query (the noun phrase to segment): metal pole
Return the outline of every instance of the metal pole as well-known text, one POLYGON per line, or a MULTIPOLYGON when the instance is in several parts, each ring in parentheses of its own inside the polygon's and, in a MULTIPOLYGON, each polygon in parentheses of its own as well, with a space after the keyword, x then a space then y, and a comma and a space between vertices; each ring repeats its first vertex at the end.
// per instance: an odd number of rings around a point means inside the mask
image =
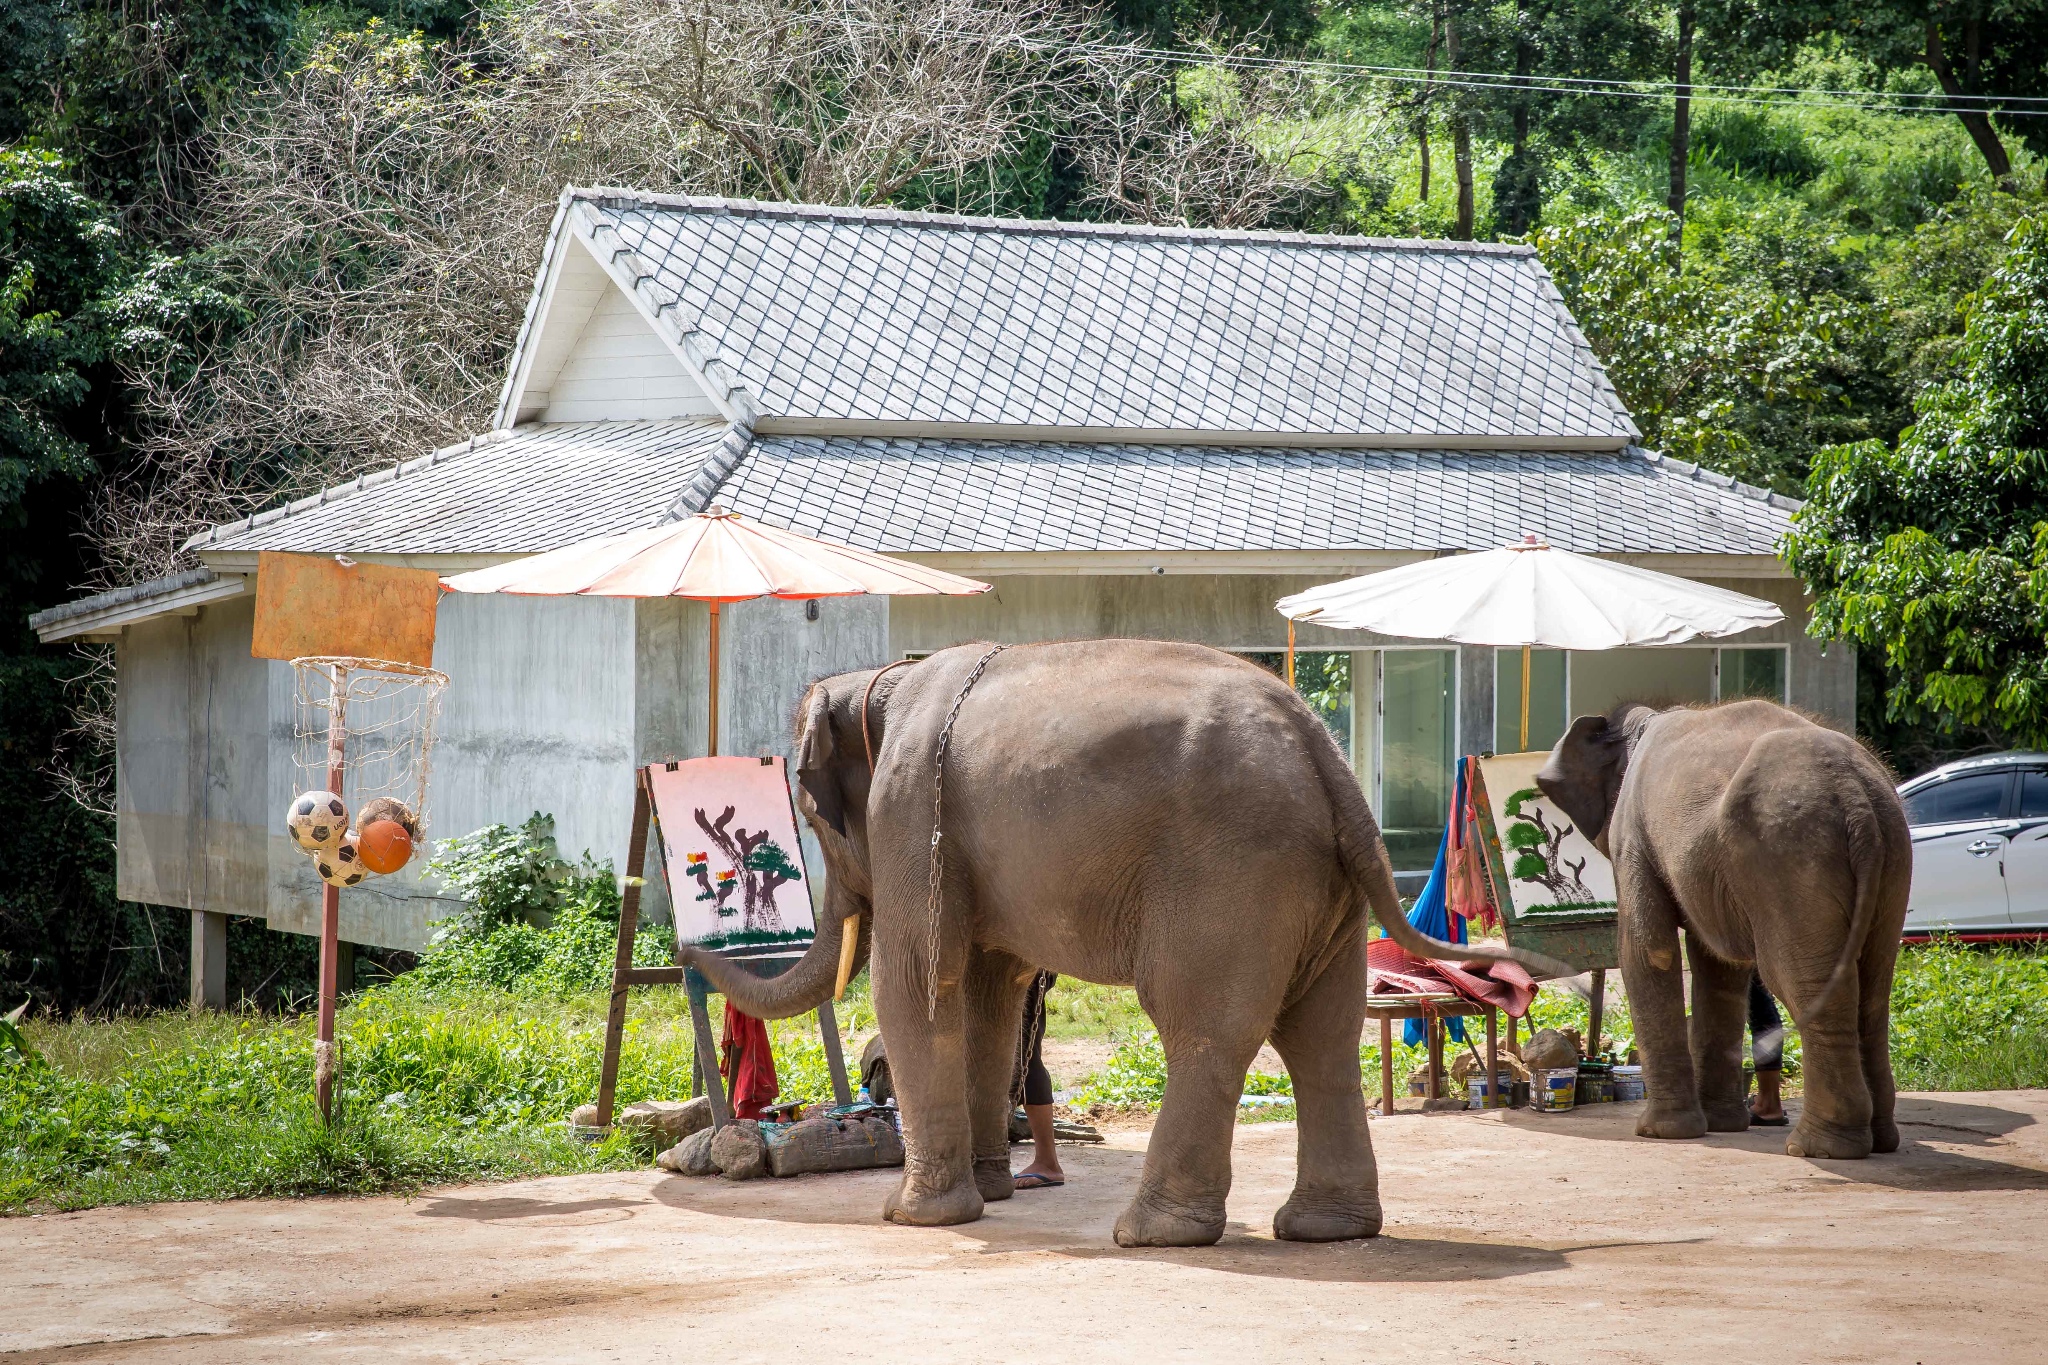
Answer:
POLYGON ((1295 683, 1296 621, 1290 616, 1288 622, 1288 637, 1285 672, 1286 681, 1291 688, 1295 683))
MULTIPOLYGON (((338 937, 339 887, 323 882, 315 1065, 316 1099, 323 1122, 332 1122, 332 1093, 336 1070, 334 1031, 338 978, 338 937)), ((328 789, 344 800, 346 681, 346 666, 329 665, 328 789)))
POLYGON ((1531 647, 1525 643, 1522 652, 1521 687, 1520 708, 1520 740, 1518 752, 1527 752, 1529 740, 1529 725, 1531 678, 1531 647))
POLYGON ((721 604, 714 600, 709 603, 709 731, 708 754, 714 757, 719 753, 719 689, 721 604))

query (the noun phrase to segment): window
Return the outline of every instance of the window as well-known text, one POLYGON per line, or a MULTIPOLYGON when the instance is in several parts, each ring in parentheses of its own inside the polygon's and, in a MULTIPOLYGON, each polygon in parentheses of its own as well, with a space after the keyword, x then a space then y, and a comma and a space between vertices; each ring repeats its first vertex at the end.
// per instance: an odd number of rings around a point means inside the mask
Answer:
POLYGON ((1381 653, 1381 800, 1376 804, 1385 842, 1395 871, 1426 871, 1432 867, 1447 821, 1456 759, 1456 650, 1420 649, 1388 649, 1381 653))
POLYGON ((1786 674, 1787 651, 1778 647, 1724 648, 1719 651, 1720 659, 1719 695, 1721 699, 1758 698, 1784 703, 1787 699, 1786 674))
POLYGON ((1656 707, 1713 701, 1714 673, 1714 650, 1705 648, 1636 648, 1597 652, 1573 652, 1569 660, 1572 715, 1602 714, 1623 701, 1639 701, 1656 707))
POLYGON ((1919 826, 1995 820, 2002 814, 2005 796, 2010 783, 2010 774, 2002 772, 1950 779, 1913 793, 1904 800, 1909 824, 1919 826))
POLYGON ((2048 817, 2048 771, 2029 770, 2022 772, 2018 815, 2023 818, 2033 818, 2048 817))
POLYGON ((1496 703, 1493 750, 1497 753, 1531 752, 1551 749, 1564 733, 1569 718, 1566 709, 1567 657, 1563 651, 1542 649, 1529 651, 1530 691, 1527 743, 1523 744, 1521 700, 1523 653, 1519 648, 1496 650, 1496 703))

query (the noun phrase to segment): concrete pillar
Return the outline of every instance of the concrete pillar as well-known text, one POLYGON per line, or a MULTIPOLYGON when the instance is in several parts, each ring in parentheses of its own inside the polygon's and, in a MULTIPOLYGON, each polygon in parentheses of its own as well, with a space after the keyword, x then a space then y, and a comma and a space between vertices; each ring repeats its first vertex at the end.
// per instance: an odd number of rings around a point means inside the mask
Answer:
POLYGON ((351 941, 337 940, 337 992, 342 995, 352 992, 355 985, 355 965, 356 945, 351 941))
POLYGON ((191 913, 190 1003, 194 1009, 224 1009, 227 1004, 227 914, 193 909, 191 913))

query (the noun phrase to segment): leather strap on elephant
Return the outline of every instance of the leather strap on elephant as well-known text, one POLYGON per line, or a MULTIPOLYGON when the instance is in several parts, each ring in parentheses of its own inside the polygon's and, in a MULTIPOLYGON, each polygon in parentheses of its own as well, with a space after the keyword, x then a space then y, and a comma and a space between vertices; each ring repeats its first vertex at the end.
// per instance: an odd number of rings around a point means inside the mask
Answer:
POLYGON ((937 740, 935 756, 933 822, 929 859, 927 972, 928 980, 928 1021, 935 1020, 939 948, 939 925, 943 863, 942 845, 943 785, 946 758, 955 721, 969 692, 979 680, 994 657, 1010 646, 998 643, 981 656, 961 686, 946 716, 937 740))
POLYGON ((868 772, 872 779, 875 766, 875 757, 869 718, 871 698, 877 684, 883 676, 895 669, 907 666, 918 660, 905 658, 886 665, 875 672, 864 690, 860 710, 861 726, 868 772))

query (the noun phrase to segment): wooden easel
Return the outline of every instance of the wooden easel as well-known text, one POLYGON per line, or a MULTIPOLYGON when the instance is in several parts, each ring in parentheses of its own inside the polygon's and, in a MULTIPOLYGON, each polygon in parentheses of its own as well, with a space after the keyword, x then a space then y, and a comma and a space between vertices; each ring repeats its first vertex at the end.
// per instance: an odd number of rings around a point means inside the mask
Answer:
MULTIPOLYGON (((693 1023, 696 1082, 710 1098, 714 1130, 732 1122, 731 1102, 717 1064, 718 1050, 708 1011, 709 983, 695 970, 681 966, 642 968, 632 964, 649 833, 656 823, 645 767, 635 773, 635 801, 612 982, 595 1126, 606 1129, 611 1125, 629 989, 638 985, 684 985, 693 1023)), ((818 1005, 817 1016, 837 1104, 850 1104, 852 1099, 831 999, 818 1005)), ((763 976, 778 975, 792 964, 787 954, 734 960, 763 976)), ((661 873, 667 885, 665 856, 661 873)))

